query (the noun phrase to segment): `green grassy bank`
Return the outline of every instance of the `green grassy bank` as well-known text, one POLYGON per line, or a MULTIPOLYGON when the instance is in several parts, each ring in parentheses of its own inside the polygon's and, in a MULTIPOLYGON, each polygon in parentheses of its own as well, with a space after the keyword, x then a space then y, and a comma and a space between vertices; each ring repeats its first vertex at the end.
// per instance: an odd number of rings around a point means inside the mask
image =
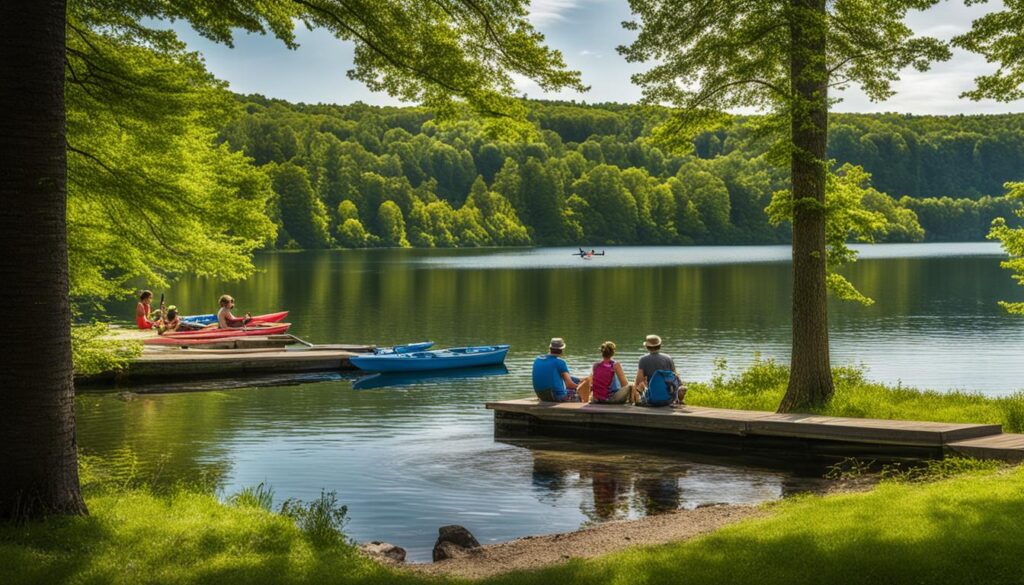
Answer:
MULTIPOLYGON (((973 423, 1001 423, 1005 432, 1024 432, 1024 392, 1019 392, 1003 397, 987 397, 978 393, 921 391, 913 388, 891 386, 866 380, 864 368, 848 366, 833 369, 837 392, 831 403, 817 414, 851 417, 973 423)), ((708 383, 688 383, 686 404, 725 408, 774 411, 780 403, 788 382, 788 368, 771 360, 756 359, 753 365, 743 371, 730 375, 723 362, 708 383)))
MULTIPOLYGON (((886 481, 867 493, 800 497, 772 504, 768 517, 743 522, 694 541, 637 549, 526 574, 509 574, 488 582, 504 584, 593 583, 647 584, 782 583, 1024 583, 1024 522, 1024 468, 997 468, 992 464, 952 462, 940 463, 928 482, 907 480, 918 476, 909 474, 898 481, 886 481)), ((343 524, 343 512, 334 502, 288 503, 275 514, 266 490, 250 490, 224 503, 215 497, 209 484, 155 491, 137 475, 130 455, 123 461, 83 460, 82 475, 91 516, 82 518, 58 518, 16 526, 0 526, 0 584, 181 584, 420 584, 442 582, 385 568, 362 557, 335 529, 343 524)), ((1024 431, 1024 394, 994 399, 967 393, 942 394, 890 387, 866 381, 856 367, 836 370, 837 398, 823 413, 847 416, 1002 423, 1008 431, 1024 431)), ((730 377, 723 367, 710 383, 691 384, 688 403, 723 407, 773 410, 786 387, 787 369, 770 361, 762 361, 730 377)))
MULTIPOLYGON (((578 561, 533 573, 506 575, 488 582, 504 584, 595 583, 647 584, 792 583, 1024 583, 1024 522, 1024 469, 979 470, 932 482, 885 482, 868 493, 800 497, 773 504, 767 517, 744 522, 690 542, 634 549, 590 561, 578 561)), ((358 556, 342 539, 327 541, 315 538, 290 519, 249 504, 225 505, 212 496, 181 490, 159 496, 141 488, 88 496, 92 516, 0 527, 0 582, 8 585, 73 583, 134 584, 140 583, 281 584, 414 584, 439 582, 385 568, 358 556)))

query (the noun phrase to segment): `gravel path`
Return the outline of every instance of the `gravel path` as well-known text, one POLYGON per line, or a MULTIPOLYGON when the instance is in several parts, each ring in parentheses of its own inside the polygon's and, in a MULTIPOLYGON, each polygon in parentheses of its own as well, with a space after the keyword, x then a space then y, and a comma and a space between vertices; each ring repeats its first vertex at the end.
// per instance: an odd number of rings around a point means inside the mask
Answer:
POLYGON ((423 574, 456 576, 473 579, 484 578, 511 571, 541 568, 562 563, 574 558, 589 558, 639 545, 654 545, 693 538, 744 519, 766 514, 762 507, 743 505, 714 505, 690 510, 679 510, 675 512, 645 517, 637 520, 607 523, 569 533, 534 536, 487 546, 472 554, 435 563, 406 565, 406 568, 423 574))

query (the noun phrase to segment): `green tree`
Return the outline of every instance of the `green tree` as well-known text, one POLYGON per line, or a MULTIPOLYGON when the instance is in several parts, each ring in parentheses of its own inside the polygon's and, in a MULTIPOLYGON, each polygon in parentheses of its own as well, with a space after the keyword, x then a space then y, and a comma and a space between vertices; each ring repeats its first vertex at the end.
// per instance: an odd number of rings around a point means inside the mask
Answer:
MULTIPOLYGON (((314 0, 250 3, 233 0, 200 0, 168 3, 161 0, 126 0, 122 3, 45 0, 0 3, 0 126, 0 246, 5 252, 0 278, 17 284, 0 293, 7 336, 0 349, 8 359, 0 377, 0 465, 6 476, 0 487, 0 518, 32 517, 53 513, 84 513, 78 482, 73 410, 66 221, 67 159, 65 85, 121 84, 97 71, 90 75, 66 74, 69 53, 66 35, 76 33, 66 25, 75 20, 93 30, 130 31, 149 38, 140 45, 168 39, 140 23, 182 19, 207 38, 230 44, 234 30, 273 34, 293 46, 293 26, 296 21, 327 29, 341 39, 355 42, 355 66, 350 75, 375 89, 449 113, 460 98, 478 112, 517 114, 523 106, 511 96, 514 73, 532 78, 545 89, 568 87, 584 90, 577 73, 565 70, 561 55, 541 45, 542 37, 529 23, 524 1, 427 3, 398 0, 314 0), (50 310, 40 313, 35 309, 41 296, 49 299, 50 310)), ((129 100, 147 88, 122 84, 120 99, 129 100)))
POLYGON ((582 223, 585 238, 591 243, 606 244, 628 244, 634 242, 638 221, 637 203, 623 181, 622 174, 617 167, 609 165, 597 165, 572 185, 572 192, 587 202, 587 212, 582 223))
POLYGON ((688 200, 692 201, 698 210, 701 222, 707 229, 707 234, 704 239, 717 242, 728 241, 732 231, 732 226, 730 222, 730 194, 723 180, 700 168, 695 165, 685 165, 677 172, 676 176, 685 192, 688 200))
POLYGON ((477 209, 481 215, 481 222, 491 244, 501 246, 524 246, 530 244, 529 233, 519 220, 515 210, 507 200, 499 194, 493 191, 489 191, 482 177, 478 177, 471 188, 470 194, 464 206, 477 209))
MULTIPOLYGON (((993 224, 987 238, 999 241, 1004 251, 1008 254, 1009 258, 1001 263, 1003 267, 1013 272, 1013 278, 1019 284, 1024 285, 1024 228, 1013 228, 1008 225, 1006 218, 998 217, 991 223, 993 224)), ((1007 183, 1007 197, 1013 200, 1017 205, 1015 212, 1018 218, 1024 219, 1024 207, 1020 206, 1024 198, 1024 183, 1007 183)), ((1024 314, 1024 302, 1015 302, 1001 301, 1000 305, 1012 314, 1024 314)))
POLYGON ((338 242, 341 246, 349 248, 358 248, 365 247, 369 241, 369 235, 362 224, 357 218, 353 217, 343 220, 338 230, 338 242))
POLYGON ((326 208, 313 190, 306 172, 303 168, 289 162, 272 168, 272 186, 276 194, 283 230, 301 247, 307 249, 327 248, 331 245, 326 208))
POLYGON ((380 237, 382 245, 389 247, 408 247, 409 243, 406 237, 405 221, 401 211, 397 204, 391 201, 386 201, 380 204, 377 215, 377 235, 380 237))
POLYGON ((655 134, 669 145, 690 147, 692 137, 722 121, 721 111, 741 106, 771 110, 778 138, 774 157, 788 166, 793 200, 793 307, 790 382, 779 411, 815 408, 824 405, 834 393, 829 357, 826 287, 826 254, 825 199, 829 88, 857 84, 873 99, 880 100, 892 95, 891 83, 903 67, 912 66, 924 71, 932 60, 949 58, 949 49, 937 39, 915 36, 904 20, 908 10, 929 8, 939 0, 887 0, 879 2, 828 2, 821 0, 760 1, 741 5, 722 0, 699 3, 666 3, 653 0, 629 0, 636 19, 625 26, 639 32, 634 43, 619 50, 631 62, 658 61, 650 69, 634 76, 648 102, 670 102, 680 108, 655 134))

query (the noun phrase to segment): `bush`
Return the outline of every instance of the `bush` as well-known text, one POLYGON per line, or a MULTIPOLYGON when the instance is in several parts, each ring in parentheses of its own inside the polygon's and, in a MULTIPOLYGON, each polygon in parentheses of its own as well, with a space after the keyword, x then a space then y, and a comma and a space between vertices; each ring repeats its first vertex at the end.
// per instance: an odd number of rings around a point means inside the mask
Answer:
POLYGON ((320 545, 327 545, 345 541, 342 531, 347 520, 347 506, 338 504, 335 491, 327 492, 322 490, 319 498, 307 504, 297 499, 290 498, 283 503, 279 513, 284 516, 292 518, 303 532, 308 536, 313 543, 320 545))
POLYGON ((113 371, 118 371, 124 369, 132 359, 141 355, 143 347, 141 342, 134 340, 112 338, 107 324, 98 322, 87 325, 72 326, 71 333, 72 356, 75 372, 80 375, 90 375, 113 371))

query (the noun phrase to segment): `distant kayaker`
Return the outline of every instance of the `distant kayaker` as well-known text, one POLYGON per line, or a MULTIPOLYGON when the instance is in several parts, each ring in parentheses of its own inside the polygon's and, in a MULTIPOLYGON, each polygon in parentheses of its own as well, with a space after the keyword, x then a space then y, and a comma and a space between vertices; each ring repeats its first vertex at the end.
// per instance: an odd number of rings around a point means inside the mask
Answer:
POLYGON ((248 312, 244 317, 234 317, 230 310, 235 306, 235 301, 232 296, 225 294, 220 297, 219 303, 220 307, 217 314, 218 327, 222 329, 243 327, 251 321, 251 316, 248 312))
POLYGON ((590 402, 590 378, 580 379, 570 375, 568 365, 561 357, 564 352, 566 345, 562 338, 553 338, 549 345, 549 351, 547 355, 537 357, 533 364, 532 379, 535 392, 541 400, 556 402, 590 402))
POLYGON ((155 322, 151 317, 151 304, 153 296, 152 292, 148 290, 143 290, 140 295, 136 310, 136 322, 139 329, 153 329, 155 322))

